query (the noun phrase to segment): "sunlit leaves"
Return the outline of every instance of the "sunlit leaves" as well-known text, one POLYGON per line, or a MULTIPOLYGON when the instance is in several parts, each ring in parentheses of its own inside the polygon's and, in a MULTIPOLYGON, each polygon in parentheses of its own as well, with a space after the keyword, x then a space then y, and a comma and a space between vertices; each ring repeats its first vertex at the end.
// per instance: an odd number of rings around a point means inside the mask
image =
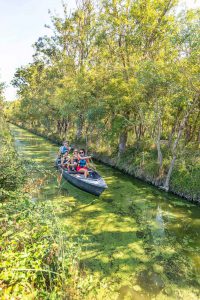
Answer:
POLYGON ((13 116, 30 127, 38 127, 41 132, 62 138, 67 135, 73 138, 81 125, 83 134, 90 131, 91 139, 99 141, 99 135, 102 145, 107 144, 114 152, 122 134, 128 137, 124 142, 131 141, 130 146, 141 141, 155 145, 161 139, 168 140, 168 148, 165 152, 165 159, 169 163, 171 146, 178 136, 181 122, 185 116, 190 115, 181 136, 179 151, 185 145, 185 141, 197 142, 198 138, 197 124, 199 95, 199 50, 199 10, 190 10, 177 15, 175 12, 177 1, 171 0, 138 0, 134 1, 124 0, 105 0, 97 3, 87 0, 78 3, 76 8, 71 14, 64 5, 64 17, 51 16, 53 33, 53 37, 40 37, 35 45, 35 51, 34 62, 17 70, 13 83, 18 87, 21 96, 20 107, 13 116))

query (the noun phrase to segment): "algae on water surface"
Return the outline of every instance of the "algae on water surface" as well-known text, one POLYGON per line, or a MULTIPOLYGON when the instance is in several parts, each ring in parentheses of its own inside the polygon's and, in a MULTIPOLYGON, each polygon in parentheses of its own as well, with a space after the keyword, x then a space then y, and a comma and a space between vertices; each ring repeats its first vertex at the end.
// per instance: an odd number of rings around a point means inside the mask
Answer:
MULTIPOLYGON (((181 299, 196 299, 200 297, 199 291, 200 285, 200 233, 199 228, 200 208, 179 198, 159 191, 155 188, 132 178, 108 167, 98 164, 97 168, 105 179, 109 188, 99 198, 79 190, 63 180, 59 189, 56 178, 57 174, 53 167, 53 161, 57 152, 57 148, 45 140, 19 128, 12 127, 16 142, 16 147, 24 158, 32 159, 39 166, 48 170, 49 174, 35 192, 33 196, 35 201, 51 201, 54 205, 56 217, 58 218, 67 234, 81 250, 78 258, 76 278, 73 278, 73 288, 79 291, 74 294, 74 299, 181 299)), ((42 172, 37 172, 38 180, 43 178, 42 172)))

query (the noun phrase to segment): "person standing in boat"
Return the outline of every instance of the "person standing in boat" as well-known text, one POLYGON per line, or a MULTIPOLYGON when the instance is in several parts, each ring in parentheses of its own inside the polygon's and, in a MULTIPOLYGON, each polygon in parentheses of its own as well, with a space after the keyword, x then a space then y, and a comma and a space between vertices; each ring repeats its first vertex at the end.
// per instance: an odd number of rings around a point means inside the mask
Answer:
POLYGON ((66 152, 68 152, 68 154, 71 149, 71 147, 69 145, 69 141, 64 141, 62 146, 60 148, 58 153, 58 157, 62 157, 66 152))
POLYGON ((85 151, 84 149, 80 149, 78 156, 78 163, 77 170, 79 173, 83 173, 86 179, 89 174, 88 169, 89 164, 89 160, 91 157, 92 156, 87 156, 85 155, 85 151))

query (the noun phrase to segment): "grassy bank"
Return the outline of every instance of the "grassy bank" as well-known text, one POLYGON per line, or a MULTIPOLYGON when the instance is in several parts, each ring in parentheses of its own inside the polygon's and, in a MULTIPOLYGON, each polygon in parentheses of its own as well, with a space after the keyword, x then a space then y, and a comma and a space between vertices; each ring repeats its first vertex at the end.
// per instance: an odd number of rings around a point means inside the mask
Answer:
POLYGON ((67 231, 62 228, 55 214, 53 203, 46 201, 35 202, 31 195, 34 191, 41 183, 34 173, 42 172, 42 177, 46 177, 45 170, 38 170, 38 166, 31 161, 22 161, 15 152, 12 137, 3 118, 1 118, 0 145, 1 149, 0 170, 1 168, 0 179, 0 249, 0 299, 66 299, 66 297, 76 299, 77 294, 75 276, 77 276, 77 265, 79 246, 74 244, 66 234, 67 231))
MULTIPOLYGON (((144 181, 154 185, 158 187, 162 186, 164 182, 165 174, 162 176, 158 176, 158 166, 155 153, 152 151, 146 152, 144 155, 143 152, 137 153, 134 148, 128 150, 123 156, 119 158, 116 156, 111 156, 104 152, 103 153, 99 152, 95 152, 95 158, 100 161, 104 163, 112 166, 126 173, 144 181)), ((198 153, 193 153, 193 156, 190 152, 190 158, 186 162, 180 158, 177 161, 171 178, 170 187, 169 191, 190 201, 193 201, 200 204, 200 184, 199 180, 200 172, 200 164, 198 153)))

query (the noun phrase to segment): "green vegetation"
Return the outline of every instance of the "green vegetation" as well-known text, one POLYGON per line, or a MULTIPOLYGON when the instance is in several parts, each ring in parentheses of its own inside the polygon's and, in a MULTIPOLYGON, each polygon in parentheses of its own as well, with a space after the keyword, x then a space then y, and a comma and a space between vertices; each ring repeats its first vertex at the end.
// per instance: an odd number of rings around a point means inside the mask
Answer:
POLYGON ((4 86, 2 83, 0 86, 0 154, 1 152, 0 159, 0 168, 1 172, 0 175, 0 201, 1 201, 8 197, 12 197, 12 195, 15 191, 19 189, 24 180, 24 174, 23 176, 24 171, 23 167, 15 152, 12 142, 12 138, 6 124, 5 119, 3 112, 3 90, 4 86))
POLYGON ((195 300, 200 298, 200 276, 199 272, 200 234, 199 230, 200 212, 198 206, 166 193, 161 192, 153 187, 123 174, 118 171, 98 163, 96 167, 105 179, 109 187, 99 198, 84 192, 69 184, 64 179, 58 187, 56 170, 52 166, 52 162, 58 147, 48 141, 16 126, 10 126, 16 141, 16 149, 26 162, 26 167, 30 176, 23 190, 26 194, 26 200, 13 199, 8 206, 4 200, 4 226, 1 227, 3 232, 2 253, 1 285, 5 298, 24 299, 117 300, 125 299, 148 300, 152 299, 161 300, 190 299, 195 300))
POLYGON ((103 152, 109 156, 115 157, 116 164, 120 164, 120 158, 131 156, 127 165, 134 164, 134 173, 142 174, 143 178, 162 186, 166 191, 170 189, 193 200, 199 200, 197 192, 200 188, 197 178, 199 174, 198 146, 199 142, 199 75, 200 71, 199 50, 199 25, 200 9, 192 10, 175 13, 177 2, 173 0, 165 1, 161 0, 113 1, 108 0, 95 2, 91 0, 82 0, 77 4, 77 8, 71 13, 63 6, 65 17, 51 16, 53 33, 51 37, 40 37, 34 46, 35 50, 32 63, 18 69, 13 80, 13 85, 18 88, 19 99, 10 105, 7 114, 10 121, 36 131, 48 137, 60 140, 67 136, 70 140, 86 141, 88 147, 97 152, 103 152))
POLYGON ((67 293, 66 286, 68 277, 69 257, 65 254, 66 248, 69 251, 70 246, 64 247, 62 243, 62 232, 57 228, 58 222, 55 223, 54 215, 49 203, 35 203, 23 196, 15 195, 15 199, 1 203, 1 237, 0 241, 1 247, 1 270, 0 281, 1 291, 0 293, 1 299, 10 299, 17 296, 17 299, 62 299, 63 293, 67 293))
POLYGON ((75 266, 79 249, 78 245, 73 243, 63 230, 55 215, 53 204, 49 202, 34 202, 31 195, 41 182, 37 176, 41 172, 42 178, 46 178, 45 170, 38 169, 36 164, 29 160, 20 159, 16 153, 14 146, 14 142, 1 110, 0 115, 0 150, 1 154, 0 159, 0 261, 0 298, 4 300, 11 299, 64 299, 64 294, 69 296, 74 294, 74 284, 69 284, 77 271, 75 266))

